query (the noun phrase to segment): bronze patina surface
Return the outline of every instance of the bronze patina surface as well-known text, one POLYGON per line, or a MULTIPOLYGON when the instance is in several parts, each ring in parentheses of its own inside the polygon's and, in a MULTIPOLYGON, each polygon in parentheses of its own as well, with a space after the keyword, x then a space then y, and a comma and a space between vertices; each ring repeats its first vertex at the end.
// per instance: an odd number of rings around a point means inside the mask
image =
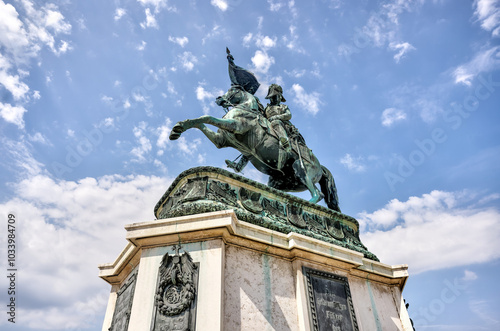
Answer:
POLYGON ((269 87, 267 99, 271 101, 265 108, 254 94, 260 85, 254 75, 242 68, 235 65, 233 56, 228 51, 229 71, 231 86, 226 94, 220 96, 214 101, 226 110, 226 114, 221 118, 206 115, 193 119, 187 119, 179 122, 174 125, 169 137, 172 140, 178 139, 187 129, 196 128, 201 130, 210 141, 218 148, 232 147, 243 153, 239 163, 226 160, 227 166, 239 172, 249 161, 258 170, 269 176, 268 186, 288 192, 298 192, 308 190, 311 194, 310 202, 316 203, 324 199, 328 208, 340 212, 336 186, 334 178, 328 169, 322 165, 306 144, 304 139, 295 126, 290 123, 291 113, 287 105, 282 104, 285 100, 281 86, 272 83, 269 87), (208 128, 206 124, 215 126, 219 129, 215 131, 208 128), (320 189, 315 185, 319 183, 320 189))
POLYGON ((377 261, 377 257, 362 244, 359 235, 359 222, 352 217, 300 198, 225 170, 214 167, 197 167, 185 171, 177 177, 156 205, 154 211, 157 218, 162 219, 230 209, 234 210, 239 220, 247 222, 286 234, 294 232, 363 253, 365 257, 377 261))

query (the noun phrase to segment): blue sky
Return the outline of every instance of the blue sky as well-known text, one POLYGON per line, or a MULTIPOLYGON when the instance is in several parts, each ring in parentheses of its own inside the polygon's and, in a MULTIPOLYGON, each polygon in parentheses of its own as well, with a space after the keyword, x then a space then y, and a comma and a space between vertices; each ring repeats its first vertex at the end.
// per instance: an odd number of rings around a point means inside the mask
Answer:
MULTIPOLYGON (((8 212, 16 214, 18 243, 18 318, 15 327, 2 318, 1 330, 100 330, 110 287, 97 277, 97 264, 112 262, 126 243, 123 225, 153 219, 153 207, 178 173, 200 164, 225 168, 224 160, 237 157, 236 150, 218 150, 197 130, 188 131, 175 143, 166 139, 175 122, 204 115, 223 116, 223 110, 213 100, 230 86, 224 47, 229 47, 237 64, 253 71, 262 85, 256 94, 263 100, 270 83, 281 84, 296 125, 322 164, 329 168, 336 180, 342 211, 360 220, 363 243, 386 264, 409 264, 410 275, 404 294, 417 330, 498 330, 500 326, 500 128, 500 1, 404 0, 370 1, 243 1, 237 0, 181 1, 154 0, 33 2, 0 0, 0 208, 6 225, 8 212)), ((266 183, 266 178, 249 165, 243 175, 266 183)), ((6 256, 6 233, 1 230, 0 256, 6 256)), ((8 300, 5 289, 0 292, 2 303, 8 300)), ((7 288, 6 278, 1 276, 0 288, 7 288)), ((0 266, 6 270, 6 258, 1 258, 0 266)))

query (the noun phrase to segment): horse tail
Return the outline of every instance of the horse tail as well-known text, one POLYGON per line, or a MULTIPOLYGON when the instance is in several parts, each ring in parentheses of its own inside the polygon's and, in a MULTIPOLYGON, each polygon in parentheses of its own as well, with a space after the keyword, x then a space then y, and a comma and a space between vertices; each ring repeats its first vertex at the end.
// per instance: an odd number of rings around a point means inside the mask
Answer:
POLYGON ((335 182, 333 176, 327 168, 321 165, 322 171, 322 176, 319 182, 326 203, 329 208, 339 212, 341 212, 339 206, 339 201, 336 187, 335 182))

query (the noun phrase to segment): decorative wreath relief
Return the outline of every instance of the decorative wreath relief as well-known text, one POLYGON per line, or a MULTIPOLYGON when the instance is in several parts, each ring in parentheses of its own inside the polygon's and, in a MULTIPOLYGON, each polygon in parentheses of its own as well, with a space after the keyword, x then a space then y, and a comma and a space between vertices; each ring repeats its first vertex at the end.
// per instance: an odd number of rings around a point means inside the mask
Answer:
POLYGON ((177 255, 171 256, 167 252, 163 258, 159 269, 160 277, 158 288, 156 294, 156 304, 160 313, 166 316, 178 315, 190 307, 196 295, 196 291, 193 279, 193 274, 196 267, 192 260, 191 256, 185 251, 183 255, 179 255, 180 246, 173 245, 177 255))

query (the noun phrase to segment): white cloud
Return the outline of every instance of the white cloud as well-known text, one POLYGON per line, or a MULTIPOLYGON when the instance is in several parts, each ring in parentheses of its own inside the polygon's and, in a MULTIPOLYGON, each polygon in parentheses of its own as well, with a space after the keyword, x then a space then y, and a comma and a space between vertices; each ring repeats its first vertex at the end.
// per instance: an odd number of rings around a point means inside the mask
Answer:
POLYGON ((42 134, 39 132, 37 132, 33 135, 28 135, 28 139, 33 142, 37 142, 42 144, 45 145, 52 145, 48 139, 42 134))
POLYGON ((475 0, 474 4, 475 8, 476 6, 474 14, 481 23, 482 28, 487 31, 491 31, 493 37, 500 37, 500 0, 475 0))
POLYGON ((117 8, 115 11, 115 13, 114 20, 117 21, 121 19, 126 13, 126 10, 123 8, 117 8))
POLYGON ((161 9, 165 8, 169 11, 175 12, 177 7, 173 6, 168 6, 168 1, 166 0, 137 0, 139 3, 145 7, 151 6, 155 8, 155 13, 159 13, 161 9))
POLYGON ((222 11, 226 11, 228 9, 228 5, 226 0, 211 0, 211 4, 215 7, 216 7, 222 11))
POLYGON ((140 44, 136 46, 136 50, 141 51, 143 51, 145 48, 147 44, 145 41, 141 41, 141 44, 140 44))
POLYGON ((280 10, 281 8, 285 6, 285 3, 278 1, 272 0, 268 0, 269 6, 270 11, 276 12, 280 10))
POLYGON ((185 37, 175 37, 169 36, 168 40, 171 42, 175 43, 183 47, 189 42, 189 40, 188 38, 184 36, 185 37))
POLYGON ((198 164, 205 164, 206 160, 206 154, 204 153, 202 154, 198 154, 197 161, 198 164))
POLYGON ((211 107, 216 107, 215 100, 218 96, 225 94, 222 90, 215 88, 210 89, 212 90, 206 90, 204 86, 205 86, 205 83, 199 83, 195 91, 197 100, 199 100, 202 105, 204 114, 208 114, 211 107))
POLYGON ((464 270, 464 276, 462 278, 463 281, 469 281, 476 280, 478 278, 477 274, 473 272, 468 270, 464 270))
POLYGON ((266 74, 270 68, 272 64, 274 64, 275 61, 273 57, 269 55, 265 52, 260 50, 257 50, 251 60, 255 68, 255 71, 260 72, 266 74))
POLYGON ((285 36, 281 37, 289 50, 294 51, 300 53, 305 53, 305 51, 302 46, 299 45, 299 37, 296 31, 297 29, 296 25, 291 25, 289 28, 290 35, 289 37, 285 36))
MULTIPOLYGON (((20 129, 24 128, 23 114, 27 111, 22 104, 29 100, 29 86, 22 80, 30 74, 23 66, 29 66, 30 59, 37 56, 42 47, 46 46, 58 56, 72 49, 68 41, 62 40, 56 41, 56 36, 63 34, 70 34, 71 26, 54 4, 46 4, 39 8, 35 8, 33 3, 29 1, 24 1, 15 4, 24 7, 25 13, 21 18, 13 4, 6 4, 0 0, 0 47, 2 51, 0 55, 0 85, 11 94, 16 104, 1 104, 1 116, 7 121, 17 125, 20 129)), ((31 94, 35 100, 40 98, 40 92, 36 91, 31 94)))
POLYGON ((471 86, 474 78, 481 73, 496 69, 500 67, 500 46, 497 46, 481 50, 477 52, 472 60, 467 63, 461 65, 456 68, 453 72, 454 80, 456 84, 463 84, 467 86, 471 86))
POLYGON ((146 19, 144 22, 140 23, 140 25, 143 29, 150 28, 150 27, 158 29, 159 27, 155 17, 151 12, 150 8, 146 8, 145 11, 146 19))
POLYGON ((356 172, 362 172, 366 171, 366 167, 363 163, 362 165, 363 158, 361 157, 353 158, 348 152, 345 156, 340 159, 340 162, 350 170, 356 172))
POLYGON ((170 119, 166 118, 165 124, 159 126, 156 130, 158 137, 156 144, 159 149, 160 149, 159 153, 163 155, 163 149, 167 148, 166 147, 169 142, 169 135, 171 131, 171 127, 172 123, 170 119))
POLYGON ((207 40, 210 39, 215 38, 221 35, 221 34, 226 31, 218 25, 216 24, 215 23, 213 27, 202 39, 202 45, 204 45, 207 40))
POLYGON ((392 200, 383 208, 372 213, 361 212, 358 218, 362 229, 366 231, 362 235, 362 242, 385 263, 392 264, 409 264, 412 273, 418 273, 430 270, 435 270, 490 261, 500 257, 500 212, 494 208, 477 208, 471 204, 477 195, 466 192, 453 192, 433 191, 420 197, 410 197, 407 201, 403 202, 396 199, 392 200))
POLYGON ((398 122, 406 119, 406 113, 402 110, 394 108, 388 108, 383 111, 383 112, 381 116, 382 125, 388 127, 392 126, 395 122, 398 122))
POLYGON ((0 116, 7 122, 14 124, 20 129, 24 129, 24 125, 25 125, 24 121, 23 116, 26 111, 25 107, 19 106, 13 106, 10 104, 5 104, 1 102, 0 103, 0 116))
POLYGON ((187 71, 191 71, 194 69, 194 65, 198 63, 198 61, 197 57, 190 52, 184 52, 183 54, 179 55, 178 54, 178 59, 180 62, 182 67, 187 71))
POLYGON ((260 34, 257 38, 256 42, 256 46, 261 48, 266 49, 271 48, 276 46, 276 45, 277 37, 271 38, 268 36, 260 36, 260 34))
POLYGON ((197 138, 192 141, 188 141, 184 136, 182 136, 177 140, 176 144, 177 148, 178 148, 184 153, 189 155, 193 155, 197 150, 198 147, 201 143, 201 139, 197 138))
POLYGON ((314 115, 318 113, 320 105, 321 105, 320 94, 316 92, 306 93, 303 87, 298 84, 294 84, 292 87, 292 91, 293 91, 295 95, 293 101, 299 105, 303 110, 314 115))
POLYGON ((13 75, 8 73, 7 71, 10 67, 5 58, 0 54, 0 83, 5 89, 11 93, 13 97, 16 101, 20 100, 25 97, 25 96, 29 91, 28 85, 21 81, 19 75, 13 75))
POLYGON ((251 41, 253 37, 253 35, 250 31, 248 34, 243 37, 243 44, 245 47, 249 47, 251 41))
POLYGON ((150 140, 145 135, 147 124, 142 120, 138 125, 133 128, 133 132, 139 145, 133 148, 130 153, 135 157, 131 161, 142 162, 146 162, 146 157, 144 156, 151 151, 152 147, 150 140))
MULTIPOLYGON (((171 179, 152 176, 128 176, 110 175, 97 178, 86 178, 76 181, 55 180, 46 175, 38 174, 11 185, 16 193, 14 197, 0 205, 0 210, 13 211, 18 220, 17 229, 23 235, 18 247, 18 254, 31 263, 23 263, 22 280, 24 294, 29 293, 29 304, 19 308, 23 318, 16 322, 22 328, 47 329, 100 329, 108 298, 110 286, 96 276, 97 264, 113 262, 120 251, 126 244, 123 228, 125 224, 154 219, 153 212, 154 205, 171 183, 171 179)), ((5 236, 0 236, 0 251, 4 256, 6 247, 5 236)), ((1 288, 7 288, 7 278, 1 277, 0 284, 1 288)))
POLYGON ((401 43, 391 42, 388 47, 392 50, 399 51, 398 53, 394 55, 394 60, 395 58, 396 63, 399 63, 400 59, 407 53, 410 51, 415 50, 416 48, 410 44, 406 42, 401 43))
POLYGON ((24 49, 29 46, 30 42, 26 31, 23 27, 23 22, 19 20, 17 10, 10 4, 6 4, 2 1, 0 1, 0 45, 4 46, 7 52, 9 52, 16 57, 21 57, 24 49))

